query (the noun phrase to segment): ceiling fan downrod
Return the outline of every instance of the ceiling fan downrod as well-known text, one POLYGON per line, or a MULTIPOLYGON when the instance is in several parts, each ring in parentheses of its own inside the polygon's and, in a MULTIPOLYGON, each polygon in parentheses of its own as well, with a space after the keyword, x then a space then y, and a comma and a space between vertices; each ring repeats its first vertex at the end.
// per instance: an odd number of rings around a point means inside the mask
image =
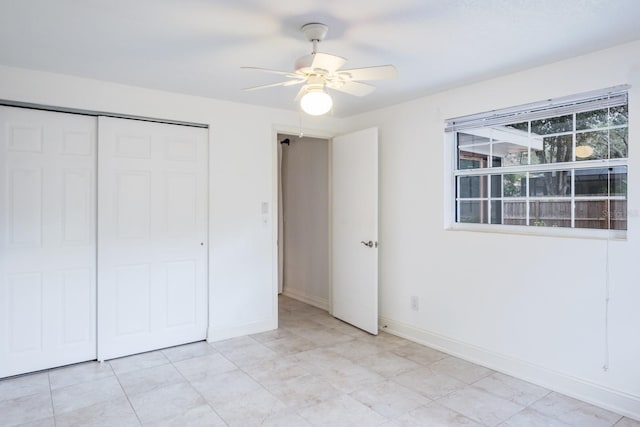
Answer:
POLYGON ((317 54, 317 46, 319 42, 323 41, 327 34, 328 30, 328 26, 324 24, 320 23, 309 23, 302 26, 301 30, 309 41, 312 42, 313 46, 312 54, 317 54))

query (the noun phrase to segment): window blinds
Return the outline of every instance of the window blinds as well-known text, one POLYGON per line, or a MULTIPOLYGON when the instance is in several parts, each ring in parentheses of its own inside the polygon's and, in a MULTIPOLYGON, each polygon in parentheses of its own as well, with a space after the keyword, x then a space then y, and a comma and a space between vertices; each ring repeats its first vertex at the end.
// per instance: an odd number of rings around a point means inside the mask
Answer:
POLYGON ((618 106, 627 104, 627 96, 628 85, 622 85, 601 90, 560 98, 527 104, 515 107, 449 119, 445 121, 445 132, 451 132, 474 128, 509 124, 557 116, 618 106))

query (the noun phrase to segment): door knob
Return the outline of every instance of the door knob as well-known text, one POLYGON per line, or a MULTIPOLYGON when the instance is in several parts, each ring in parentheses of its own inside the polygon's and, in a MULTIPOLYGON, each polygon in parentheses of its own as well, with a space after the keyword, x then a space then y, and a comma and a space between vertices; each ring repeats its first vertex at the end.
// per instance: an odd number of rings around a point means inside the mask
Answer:
POLYGON ((370 240, 371 241, 365 242, 366 241, 361 241, 362 244, 370 248, 372 248, 374 246, 374 242, 370 240))

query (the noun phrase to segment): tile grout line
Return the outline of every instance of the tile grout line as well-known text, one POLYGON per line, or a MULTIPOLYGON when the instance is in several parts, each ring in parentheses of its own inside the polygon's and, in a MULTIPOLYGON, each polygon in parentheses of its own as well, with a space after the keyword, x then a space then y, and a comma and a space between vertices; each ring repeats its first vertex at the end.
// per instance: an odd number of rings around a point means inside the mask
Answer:
MULTIPOLYGON (((254 381, 265 391, 275 398, 275 399, 286 407, 286 405, 276 396, 270 391, 259 381, 246 371, 240 366, 221 352, 216 348, 220 355, 235 366, 241 372, 246 375, 254 381)), ((268 347, 249 336, 254 342, 268 348, 268 347)), ((282 357, 279 354, 278 357, 282 357)))
POLYGON ((612 427, 616 427, 619 424, 624 420, 625 416, 621 416, 621 418, 615 422, 612 426, 612 427))
MULTIPOLYGON (((285 405, 285 409, 280 413, 294 413, 309 422, 311 422, 300 413, 301 410, 329 400, 329 398, 320 401, 313 404, 310 404, 301 408, 289 407, 280 399, 269 390, 263 383, 253 376, 243 368, 229 359, 228 360, 235 365, 244 373, 254 380, 267 392, 276 398, 277 400, 285 405)), ((345 336, 350 338, 347 342, 355 341, 357 339, 342 332, 338 331, 331 327, 323 324, 317 324, 323 330, 332 330, 345 336)), ((315 348, 313 349, 329 349, 334 346, 343 343, 341 342, 337 342, 333 343, 329 343, 315 348)), ((325 381, 322 377, 319 377, 312 372, 305 368, 305 376, 307 375, 315 377, 325 381)), ((277 358, 283 358, 289 356, 289 354, 281 354, 272 349, 277 354, 277 358)), ((294 332, 291 332, 294 337, 301 338, 306 338, 303 336, 299 335, 294 332)), ((254 337, 250 337, 255 341, 264 346, 270 348, 264 343, 258 342, 254 337)), ((336 390, 342 395, 349 396, 349 393, 344 393, 337 389, 336 390)), ((290 354, 293 355, 303 352, 305 351, 301 351, 290 354)), ((327 384, 331 385, 331 383, 327 381, 327 384)), ((304 350, 308 352, 313 350, 304 350)))
POLYGON ((568 423, 566 423, 555 416, 543 413, 532 407, 534 404, 550 396, 550 395, 554 393, 554 391, 550 390, 546 394, 538 399, 537 399, 529 404, 525 409, 529 409, 537 414, 538 414, 544 417, 550 418, 559 422, 566 424, 568 423))
MULTIPOLYGON (((382 381, 390 380, 395 384, 413 391, 426 398, 431 404, 437 401, 429 397, 424 395, 401 384, 394 380, 393 376, 388 378, 384 378, 382 381)), ((351 337, 358 341, 359 337, 354 337, 350 335, 338 330, 334 327, 335 328, 327 327, 337 332, 351 337)), ((419 363, 420 367, 427 367, 431 365, 437 361, 432 361, 426 365, 419 363)), ((478 381, 491 375, 494 372, 488 372, 486 375, 475 381, 478 381)), ((374 355, 383 352, 383 349, 377 349, 379 350, 374 352, 374 355)), ((410 361, 410 359, 400 355, 396 355, 408 361, 410 361)), ((350 397, 352 393, 347 393, 350 397)), ((455 411, 454 412, 459 414, 459 412, 455 411)), ((463 413, 459 415, 464 416, 463 413)), ((471 384, 467 384, 468 387, 471 384)), ((426 406, 427 404, 420 406, 426 406)), ((326 327, 328 326, 322 325, 326 327)), ((379 414, 383 416, 383 414, 379 414)))
MULTIPOLYGON (((192 384, 190 380, 187 379, 179 369, 179 368, 175 366, 174 361, 167 358, 169 362, 174 368, 178 373, 189 385, 206 403, 211 409, 226 426, 229 426, 225 419, 219 414, 213 406, 196 387, 192 384)), ((219 354, 224 357, 217 349, 207 342, 207 346, 208 345, 216 350, 217 354, 219 354)), ((178 361, 180 362, 195 358, 193 357, 178 361)))
MULTIPOLYGON (((296 408, 288 406, 278 397, 272 392, 260 381, 248 372, 246 372, 243 368, 239 367, 237 368, 244 373, 261 386, 265 391, 269 393, 281 403, 285 406, 285 410, 282 411, 282 413, 294 413, 307 421, 308 421, 299 411, 306 408, 313 406, 313 405, 302 406, 301 408, 296 408)), ((311 372, 304 368, 305 373, 302 377, 308 376, 312 376, 317 377, 311 372)), ((327 399, 321 400, 317 403, 321 403, 329 399, 328 397, 327 399)), ((279 354, 278 353, 278 357, 282 358, 284 356, 279 354)), ((337 388, 336 391, 341 392, 337 388)), ((328 382, 327 380, 327 384, 332 385, 328 382)))
POLYGON ((537 402, 543 399, 553 392, 545 387, 537 386, 534 384, 528 382, 506 374, 502 374, 507 376, 523 382, 527 384, 531 384, 542 389, 546 390, 545 394, 537 398, 531 402, 525 405, 521 404, 510 399, 508 399, 493 392, 476 386, 477 383, 485 379, 490 377, 496 373, 501 374, 501 373, 497 371, 492 371, 490 374, 475 381, 469 385, 481 390, 491 395, 511 402, 524 407, 521 411, 528 408, 537 402))
POLYGON ((129 395, 126 391, 122 385, 122 384, 118 375, 111 365, 109 361, 105 361, 100 363, 109 363, 109 366, 113 373, 116 379, 132 410, 137 419, 140 426, 144 426, 135 408, 130 399, 129 395))
POLYGON ((55 407, 53 403, 53 394, 50 375, 51 369, 50 369, 48 370, 47 371, 47 377, 49 388, 50 397, 51 411, 54 424, 54 427, 58 426, 57 425, 57 420, 55 412, 55 407))

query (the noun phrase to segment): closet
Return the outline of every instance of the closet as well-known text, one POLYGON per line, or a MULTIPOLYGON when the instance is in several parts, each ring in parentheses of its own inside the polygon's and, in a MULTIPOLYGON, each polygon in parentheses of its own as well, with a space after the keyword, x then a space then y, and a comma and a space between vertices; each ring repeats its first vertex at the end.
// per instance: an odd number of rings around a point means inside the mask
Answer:
POLYGON ((0 110, 0 377, 4 377, 98 358, 102 360, 179 344, 205 339, 207 318, 207 211, 208 207, 207 130, 202 128, 117 118, 55 112, 2 106, 0 110))

